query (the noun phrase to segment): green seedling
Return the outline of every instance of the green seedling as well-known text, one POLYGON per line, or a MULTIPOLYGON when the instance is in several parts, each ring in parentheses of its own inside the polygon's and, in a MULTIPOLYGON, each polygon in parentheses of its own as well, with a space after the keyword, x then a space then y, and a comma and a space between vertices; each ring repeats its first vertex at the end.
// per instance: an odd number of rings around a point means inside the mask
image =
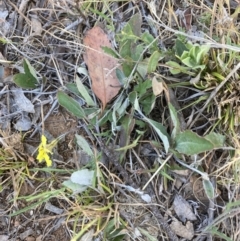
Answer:
POLYGON ((204 71, 207 65, 208 57, 208 53, 210 49, 210 45, 203 45, 193 44, 189 42, 185 43, 177 38, 175 45, 175 54, 180 63, 173 61, 169 61, 166 63, 170 68, 170 72, 173 74, 185 73, 190 75, 195 76, 204 71))

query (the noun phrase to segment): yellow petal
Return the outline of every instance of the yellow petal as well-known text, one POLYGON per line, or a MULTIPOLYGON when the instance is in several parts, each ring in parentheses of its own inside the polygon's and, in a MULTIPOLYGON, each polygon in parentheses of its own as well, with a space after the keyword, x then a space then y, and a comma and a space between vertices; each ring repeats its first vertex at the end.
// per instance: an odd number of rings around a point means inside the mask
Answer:
POLYGON ((41 163, 44 159, 43 153, 41 153, 39 152, 37 156, 37 160, 41 163))
POLYGON ((45 159, 47 166, 48 167, 52 166, 52 162, 49 156, 47 155, 45 158, 45 159))
POLYGON ((45 136, 43 134, 41 137, 41 145, 45 146, 47 142, 47 140, 45 136))
POLYGON ((43 134, 41 137, 41 142, 39 146, 38 151, 37 159, 40 163, 44 160, 45 160, 48 167, 50 167, 52 164, 52 162, 50 158, 48 153, 53 153, 50 151, 52 150, 48 148, 47 141, 46 137, 43 134))

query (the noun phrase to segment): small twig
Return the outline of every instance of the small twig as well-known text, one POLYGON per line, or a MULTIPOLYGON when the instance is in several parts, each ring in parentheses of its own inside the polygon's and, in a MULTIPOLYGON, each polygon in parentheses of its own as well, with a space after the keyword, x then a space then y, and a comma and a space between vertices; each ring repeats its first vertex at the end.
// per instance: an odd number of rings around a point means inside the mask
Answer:
MULTIPOLYGON (((209 225, 213 222, 214 218, 214 210, 215 202, 214 198, 209 200, 208 216, 208 225, 209 225)), ((214 188, 215 191, 216 185, 216 181, 214 177, 213 177, 210 179, 214 188)), ((207 236, 207 241, 212 241, 212 237, 211 233, 208 233, 207 236)))
POLYGON ((240 67, 240 63, 238 63, 236 67, 228 74, 224 81, 223 81, 213 90, 208 98, 205 103, 203 107, 199 110, 198 114, 193 121, 189 127, 190 128, 194 125, 202 113, 206 108, 210 102, 215 96, 218 92, 227 82, 237 71, 240 67))
MULTIPOLYGON (((54 91, 46 92, 38 92, 38 90, 26 91, 23 90, 22 92, 25 93, 31 93, 41 95, 43 95, 56 94, 58 90, 54 91)), ((5 90, 7 91, 2 91, 1 90, 0 95, 12 92, 16 92, 20 90, 5 90)))
POLYGON ((60 33, 60 35, 64 34, 65 32, 69 32, 67 31, 75 27, 80 24, 84 21, 86 21, 81 17, 79 18, 75 21, 63 29, 60 33))
POLYGON ((155 172, 144 186, 142 189, 142 190, 146 190, 145 189, 153 179, 156 175, 158 175, 160 171, 165 165, 172 156, 172 154, 170 154, 164 161, 160 166, 155 172))
POLYGON ((52 112, 56 106, 58 102, 58 100, 55 100, 52 105, 50 109, 46 115, 44 117, 41 123, 38 124, 35 129, 33 133, 31 134, 30 138, 32 138, 43 124, 44 120, 45 122, 46 120, 52 112))

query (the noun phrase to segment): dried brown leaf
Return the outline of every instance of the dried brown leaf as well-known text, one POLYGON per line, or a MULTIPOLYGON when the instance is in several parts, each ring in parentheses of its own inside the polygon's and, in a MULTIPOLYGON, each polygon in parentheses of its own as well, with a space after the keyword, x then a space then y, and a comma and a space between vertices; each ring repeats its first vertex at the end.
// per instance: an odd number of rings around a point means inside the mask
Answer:
POLYGON ((163 84, 162 82, 158 82, 157 78, 154 76, 152 82, 152 87, 154 95, 157 96, 161 94, 163 92, 164 88, 163 84))
POLYGON ((86 47, 86 53, 84 57, 86 63, 88 67, 89 72, 92 82, 92 89, 96 96, 101 100, 102 104, 102 109, 104 109, 107 103, 111 101, 118 93, 120 89, 120 84, 116 75, 116 69, 119 65, 117 60, 111 56, 105 53, 102 49, 102 47, 106 47, 111 48, 111 44, 107 36, 104 32, 100 27, 96 26, 87 32, 86 37, 85 35, 83 42, 86 47))
POLYGON ((193 224, 189 221, 184 225, 175 218, 173 218, 173 222, 170 225, 171 229, 174 230, 175 233, 180 236, 187 239, 188 240, 192 240, 192 239, 194 235, 194 231, 193 224))
POLYGON ((180 195, 177 194, 174 199, 173 206, 173 208, 179 218, 182 222, 186 222, 186 220, 190 220, 193 221, 197 219, 194 213, 193 213, 191 205, 180 195))

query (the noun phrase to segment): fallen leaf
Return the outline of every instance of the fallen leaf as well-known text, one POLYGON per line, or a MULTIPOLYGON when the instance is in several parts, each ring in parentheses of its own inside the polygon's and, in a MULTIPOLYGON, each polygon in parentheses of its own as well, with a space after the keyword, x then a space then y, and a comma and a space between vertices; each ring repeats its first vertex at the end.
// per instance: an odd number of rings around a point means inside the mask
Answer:
POLYGON ((163 84, 160 80, 160 83, 155 76, 154 76, 152 80, 152 87, 154 95, 157 96, 161 94, 163 92, 164 88, 163 84))
POLYGON ((23 114, 23 116, 19 119, 17 121, 14 125, 14 128, 19 131, 27 131, 31 129, 32 125, 32 123, 30 119, 27 115, 23 114))
POLYGON ((193 225, 192 223, 188 221, 185 226, 175 218, 173 218, 173 222, 170 225, 171 229, 178 235, 181 237, 186 238, 188 240, 192 240, 192 239, 194 235, 194 230, 193 225))
POLYGON ((92 82, 92 89, 96 96, 101 100, 102 104, 102 109, 104 109, 107 103, 111 101, 118 93, 120 89, 120 84, 116 75, 116 68, 120 68, 117 59, 113 58, 112 56, 108 55, 103 51, 102 47, 106 47, 111 48, 111 44, 107 36, 104 32, 100 27, 96 26, 87 32, 84 38, 83 42, 86 47, 86 51, 84 59, 88 67, 89 72, 92 82))
POLYGON ((180 26, 186 29, 186 30, 190 30, 191 29, 192 19, 192 10, 193 9, 190 8, 186 9, 186 10, 182 12, 182 16, 180 18, 180 26))
POLYGON ((0 9, 1 10, 0 13, 0 27, 2 34, 0 35, 6 36, 7 36, 7 35, 9 32, 11 28, 11 27, 10 23, 6 20, 9 14, 10 13, 6 10, 0 9))
POLYGON ((92 229, 88 231, 81 237, 80 241, 92 241, 93 240, 94 230, 92 229))
POLYGON ((37 35, 41 35, 43 28, 42 30, 42 25, 40 21, 39 20, 37 15, 33 15, 32 14, 31 19, 32 34, 31 34, 32 36, 37 35))
POLYGON ((5 241, 9 240, 9 236, 5 235, 0 235, 0 239, 1 241, 5 241))
POLYGON ((13 87, 11 89, 13 97, 14 97, 15 104, 18 106, 19 110, 24 111, 30 113, 35 113, 34 105, 31 102, 24 94, 21 88, 17 88, 13 87))
POLYGON ((186 222, 186 220, 190 220, 193 221, 197 219, 194 213, 193 213, 191 205, 180 195, 176 195, 174 199, 173 206, 173 208, 175 212, 179 218, 182 222, 186 222))

